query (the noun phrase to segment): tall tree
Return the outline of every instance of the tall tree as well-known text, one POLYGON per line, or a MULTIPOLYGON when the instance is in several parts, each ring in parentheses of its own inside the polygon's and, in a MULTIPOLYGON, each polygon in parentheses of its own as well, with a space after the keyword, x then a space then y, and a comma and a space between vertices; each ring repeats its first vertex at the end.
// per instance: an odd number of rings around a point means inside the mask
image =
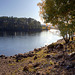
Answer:
POLYGON ((40 15, 44 20, 45 23, 50 23, 54 25, 58 25, 59 30, 61 31, 61 36, 62 34, 64 38, 66 35, 66 39, 67 39, 67 35, 68 33, 70 37, 71 36, 74 34, 75 30, 75 0, 42 0, 42 2, 40 3, 38 3, 38 5, 40 8, 40 15))

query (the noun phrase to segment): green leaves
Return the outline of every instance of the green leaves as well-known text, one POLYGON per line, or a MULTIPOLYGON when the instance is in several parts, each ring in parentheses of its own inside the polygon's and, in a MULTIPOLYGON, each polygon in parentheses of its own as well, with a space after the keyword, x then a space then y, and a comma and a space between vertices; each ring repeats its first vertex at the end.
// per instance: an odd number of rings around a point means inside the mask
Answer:
POLYGON ((45 0, 41 3, 42 5, 39 6, 43 9, 42 10, 40 10, 44 12, 40 14, 43 15, 41 17, 43 18, 46 23, 50 23, 54 25, 58 25, 59 30, 61 31, 61 35, 65 36, 66 34, 70 34, 72 31, 74 34, 75 30, 75 0, 45 0), (44 5, 42 4, 44 3, 44 5))

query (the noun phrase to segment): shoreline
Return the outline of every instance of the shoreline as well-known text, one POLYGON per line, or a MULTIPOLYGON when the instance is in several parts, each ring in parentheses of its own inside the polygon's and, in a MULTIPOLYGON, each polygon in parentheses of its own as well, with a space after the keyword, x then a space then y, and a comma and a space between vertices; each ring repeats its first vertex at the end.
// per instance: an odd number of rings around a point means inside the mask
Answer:
POLYGON ((0 56, 0 75, 69 75, 67 74, 74 75, 75 73, 74 69, 75 71, 75 45, 74 41, 72 41, 69 43, 67 45, 63 39, 61 39, 59 40, 58 41, 47 46, 42 47, 37 49, 35 49, 32 51, 26 52, 28 53, 13 55, 15 56, 9 56, 7 57, 3 55, 0 56))
MULTIPOLYGON (((19 54, 25 54, 35 51, 33 50, 37 50, 47 47, 49 45, 45 45, 45 46, 38 48, 36 48, 31 51, 29 51, 25 53, 20 53, 13 55, 7 56, 3 54, 0 55, 0 57, 11 57, 15 56, 19 54)), ((54 43, 60 44, 58 43, 62 43, 66 42, 62 39, 60 39, 55 42, 54 43)), ((50 45, 53 43, 49 44, 50 45)))

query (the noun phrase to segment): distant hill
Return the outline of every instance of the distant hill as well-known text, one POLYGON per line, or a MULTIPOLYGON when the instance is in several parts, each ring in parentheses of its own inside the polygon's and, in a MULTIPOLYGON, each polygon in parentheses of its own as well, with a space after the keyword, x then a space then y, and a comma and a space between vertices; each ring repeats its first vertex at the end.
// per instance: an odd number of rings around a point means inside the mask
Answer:
POLYGON ((34 31, 41 31, 42 30, 41 25, 42 24, 38 21, 32 18, 22 18, 12 17, 2 16, 4 17, 0 17, 0 31, 27 31, 25 32, 34 31))

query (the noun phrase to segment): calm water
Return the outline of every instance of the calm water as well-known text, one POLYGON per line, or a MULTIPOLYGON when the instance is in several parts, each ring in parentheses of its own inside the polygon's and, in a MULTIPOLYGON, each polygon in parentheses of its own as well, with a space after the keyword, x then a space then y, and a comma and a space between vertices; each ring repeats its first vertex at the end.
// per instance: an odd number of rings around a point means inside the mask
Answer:
POLYGON ((57 30, 51 29, 53 30, 39 32, 35 33, 27 33, 21 32, 9 33, 3 32, 5 33, 0 33, 0 55, 5 54, 3 55, 9 56, 14 55, 20 53, 25 53, 34 49, 35 48, 39 48, 52 43, 58 41, 56 40, 63 38, 60 36, 60 32, 57 30))

